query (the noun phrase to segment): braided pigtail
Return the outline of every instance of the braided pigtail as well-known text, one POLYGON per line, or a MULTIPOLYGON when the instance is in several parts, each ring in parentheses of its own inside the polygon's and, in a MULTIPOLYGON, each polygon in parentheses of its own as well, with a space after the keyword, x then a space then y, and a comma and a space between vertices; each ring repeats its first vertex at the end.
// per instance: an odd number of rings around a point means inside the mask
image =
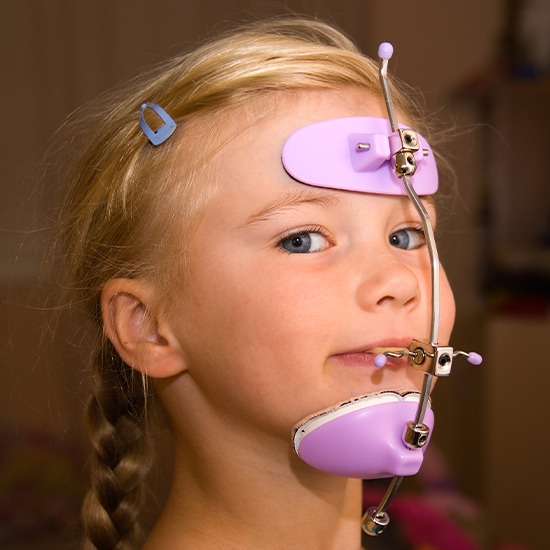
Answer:
POLYGON ((150 467, 149 452, 145 430, 147 392, 145 381, 121 360, 110 343, 105 339, 97 355, 93 368, 93 389, 86 411, 86 419, 88 434, 94 450, 91 467, 91 483, 83 507, 82 514, 86 538, 83 548, 105 550, 127 550, 137 548, 143 540, 138 517, 144 494, 144 479, 150 467))

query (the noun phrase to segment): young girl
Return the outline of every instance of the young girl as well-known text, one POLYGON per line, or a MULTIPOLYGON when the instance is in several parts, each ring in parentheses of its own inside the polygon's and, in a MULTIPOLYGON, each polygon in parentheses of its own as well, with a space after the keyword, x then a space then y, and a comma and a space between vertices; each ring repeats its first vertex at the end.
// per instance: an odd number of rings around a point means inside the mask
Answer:
MULTIPOLYGON (((62 220, 64 253, 68 261, 68 284, 97 327, 97 348, 93 364, 93 389, 86 412, 88 432, 94 451, 90 489, 82 509, 87 548, 135 548, 142 543, 138 517, 149 460, 147 437, 148 407, 154 392, 170 421, 174 457, 171 490, 160 517, 145 543, 145 549, 360 549, 361 480, 326 473, 303 462, 293 450, 292 428, 307 416, 354 397, 388 391, 403 393, 419 390, 424 376, 399 359, 390 359, 383 369, 375 369, 371 348, 408 346, 413 338, 427 340, 430 328, 430 268, 420 217, 406 196, 356 192, 305 185, 286 170, 280 158, 288 138, 298 130, 319 122, 358 117, 387 118, 375 62, 361 55, 349 40, 333 28, 319 22, 291 19, 250 25, 169 62, 152 75, 134 82, 122 99, 109 99, 88 122, 87 146, 73 169, 62 220)), ((428 135, 416 110, 395 87, 392 91, 399 121, 428 135)), ((440 341, 448 341, 454 317, 453 299, 446 280, 442 275, 440 341)))

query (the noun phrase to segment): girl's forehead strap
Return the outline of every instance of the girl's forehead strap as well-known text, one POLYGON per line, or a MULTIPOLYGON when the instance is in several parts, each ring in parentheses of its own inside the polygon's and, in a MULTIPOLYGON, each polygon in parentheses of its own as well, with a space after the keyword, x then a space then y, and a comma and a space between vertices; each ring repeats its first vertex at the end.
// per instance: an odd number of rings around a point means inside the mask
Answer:
POLYGON ((402 181, 396 174, 396 156, 403 155, 403 144, 407 142, 407 151, 404 156, 406 162, 407 155, 413 155, 414 159, 409 159, 414 167, 412 181, 417 195, 429 195, 435 193, 438 187, 438 173, 433 152, 424 138, 416 132, 409 132, 404 127, 396 132, 392 131, 390 123, 387 119, 367 117, 350 117, 323 121, 303 127, 291 134, 284 144, 282 154, 282 162, 287 173, 299 182, 320 187, 386 195, 407 195, 402 181))

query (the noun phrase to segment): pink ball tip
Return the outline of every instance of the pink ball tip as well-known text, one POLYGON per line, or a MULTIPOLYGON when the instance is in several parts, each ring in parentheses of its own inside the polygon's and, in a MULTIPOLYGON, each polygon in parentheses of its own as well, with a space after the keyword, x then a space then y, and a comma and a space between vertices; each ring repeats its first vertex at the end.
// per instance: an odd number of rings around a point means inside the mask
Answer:
POLYGON ((393 53, 393 45, 388 42, 384 42, 380 44, 378 51, 378 56, 382 59, 388 60, 392 57, 393 53))
POLYGON ((380 368, 381 368, 386 365, 387 361, 387 357, 383 354, 377 354, 374 358, 374 363, 375 367, 380 368))
POLYGON ((483 359, 481 355, 475 352, 471 352, 468 356, 468 362, 474 365, 479 365, 481 364, 483 359))

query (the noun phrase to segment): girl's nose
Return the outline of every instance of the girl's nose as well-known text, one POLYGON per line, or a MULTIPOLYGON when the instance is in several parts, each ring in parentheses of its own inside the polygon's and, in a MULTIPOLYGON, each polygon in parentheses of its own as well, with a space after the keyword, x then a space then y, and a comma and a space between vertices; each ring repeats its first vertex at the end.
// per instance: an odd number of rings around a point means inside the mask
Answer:
POLYGON ((404 308, 413 309, 419 304, 422 294, 422 287, 421 283, 422 271, 420 266, 413 268, 398 258, 391 251, 383 255, 377 255, 375 260, 364 266, 362 279, 357 290, 357 299, 362 308, 369 311, 375 311, 390 308, 404 308))

